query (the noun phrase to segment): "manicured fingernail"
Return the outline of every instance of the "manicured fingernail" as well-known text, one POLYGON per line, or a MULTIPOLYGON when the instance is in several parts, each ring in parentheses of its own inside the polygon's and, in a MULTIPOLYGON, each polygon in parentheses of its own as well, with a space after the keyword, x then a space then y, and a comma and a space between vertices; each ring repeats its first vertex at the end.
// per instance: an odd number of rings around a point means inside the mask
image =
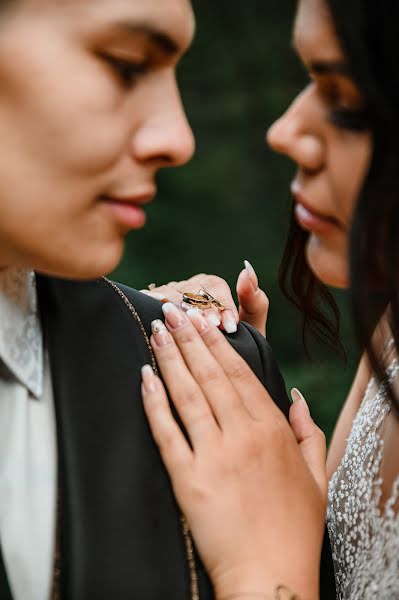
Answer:
POLYGON ((293 388, 291 391, 291 398, 293 403, 302 402, 305 404, 309 411, 309 409, 308 405, 304 397, 300 391, 296 388, 293 388))
POLYGON ((190 319, 194 326, 201 335, 205 334, 209 330, 210 326, 208 320, 196 309, 189 309, 186 314, 190 319))
POLYGON ((160 294, 160 293, 148 291, 147 291, 142 292, 146 294, 146 295, 151 297, 162 302, 167 302, 167 300, 164 295, 160 294))
POLYGON ((254 287, 255 291, 257 291, 259 287, 259 284, 257 275, 254 268, 248 260, 244 261, 245 268, 247 272, 251 282, 254 287))
POLYGON ((227 310, 223 312, 223 326, 227 334, 232 334, 237 332, 237 324, 233 314, 230 310, 227 310))
POLYGON ((153 371, 152 367, 149 365, 144 365, 141 370, 142 374, 142 379, 145 392, 150 394, 157 391, 157 380, 153 371))
POLYGON ((221 324, 221 319, 219 315, 213 312, 207 314, 207 317, 210 322, 217 327, 219 327, 221 324))
POLYGON ((173 329, 177 329, 181 327, 187 323, 187 319, 184 312, 179 309, 172 303, 168 302, 162 306, 162 310, 166 318, 167 324, 173 329))
POLYGON ((156 320, 151 323, 153 337, 157 346, 161 348, 171 344, 172 338, 165 325, 161 320, 156 320))

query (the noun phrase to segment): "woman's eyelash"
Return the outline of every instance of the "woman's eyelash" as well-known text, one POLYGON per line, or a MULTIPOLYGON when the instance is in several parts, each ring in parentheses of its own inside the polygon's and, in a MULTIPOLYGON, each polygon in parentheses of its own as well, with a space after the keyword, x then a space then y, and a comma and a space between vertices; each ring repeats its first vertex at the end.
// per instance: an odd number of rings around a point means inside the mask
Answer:
POLYGON ((366 111, 360 110, 353 110, 341 108, 331 110, 329 117, 330 122, 337 127, 344 129, 355 131, 364 131, 370 128, 369 118, 366 111))
POLYGON ((148 64, 146 61, 136 62, 125 59, 118 58, 110 55, 102 55, 102 56, 113 70, 121 82, 124 87, 128 88, 132 86, 139 77, 145 75, 148 70, 148 64))

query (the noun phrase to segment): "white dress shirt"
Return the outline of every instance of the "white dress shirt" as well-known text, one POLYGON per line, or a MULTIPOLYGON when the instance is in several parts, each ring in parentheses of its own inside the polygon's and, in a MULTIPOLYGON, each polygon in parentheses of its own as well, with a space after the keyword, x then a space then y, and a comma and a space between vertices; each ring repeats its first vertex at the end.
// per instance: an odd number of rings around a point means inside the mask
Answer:
POLYGON ((14 600, 48 600, 51 592, 54 552, 56 513, 57 475, 56 431, 50 370, 47 354, 43 347, 43 338, 37 310, 37 299, 34 274, 14 268, 0 271, 0 539, 5 566, 14 600))

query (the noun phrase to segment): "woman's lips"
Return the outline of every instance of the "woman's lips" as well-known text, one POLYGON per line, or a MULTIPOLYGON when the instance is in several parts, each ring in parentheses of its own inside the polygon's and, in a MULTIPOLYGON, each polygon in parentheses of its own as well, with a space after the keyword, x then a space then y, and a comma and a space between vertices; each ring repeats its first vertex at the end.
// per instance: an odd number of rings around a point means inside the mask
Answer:
POLYGON ((295 216, 300 226, 304 229, 317 234, 328 233, 332 228, 337 228, 338 224, 336 220, 329 218, 323 217, 311 211, 298 201, 295 207, 295 216))
POLYGON ((310 208, 299 190, 297 185, 294 183, 291 189, 296 204, 294 211, 295 216, 298 223, 305 230, 318 234, 326 234, 340 226, 338 221, 334 218, 323 215, 310 208))

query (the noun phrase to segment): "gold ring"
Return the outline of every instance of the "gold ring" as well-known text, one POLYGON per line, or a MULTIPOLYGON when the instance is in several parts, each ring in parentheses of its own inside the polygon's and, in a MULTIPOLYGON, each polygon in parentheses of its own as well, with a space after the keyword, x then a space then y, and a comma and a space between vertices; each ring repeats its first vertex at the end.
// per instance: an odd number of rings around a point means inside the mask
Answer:
POLYGON ((183 304, 191 308, 192 307, 203 310, 210 308, 213 304, 203 296, 199 294, 195 294, 190 292, 184 292, 182 299, 183 304))
POLYGON ((205 290, 202 288, 198 291, 198 295, 202 297, 208 301, 211 305, 212 306, 216 308, 221 312, 225 310, 225 306, 218 300, 215 298, 205 290))

